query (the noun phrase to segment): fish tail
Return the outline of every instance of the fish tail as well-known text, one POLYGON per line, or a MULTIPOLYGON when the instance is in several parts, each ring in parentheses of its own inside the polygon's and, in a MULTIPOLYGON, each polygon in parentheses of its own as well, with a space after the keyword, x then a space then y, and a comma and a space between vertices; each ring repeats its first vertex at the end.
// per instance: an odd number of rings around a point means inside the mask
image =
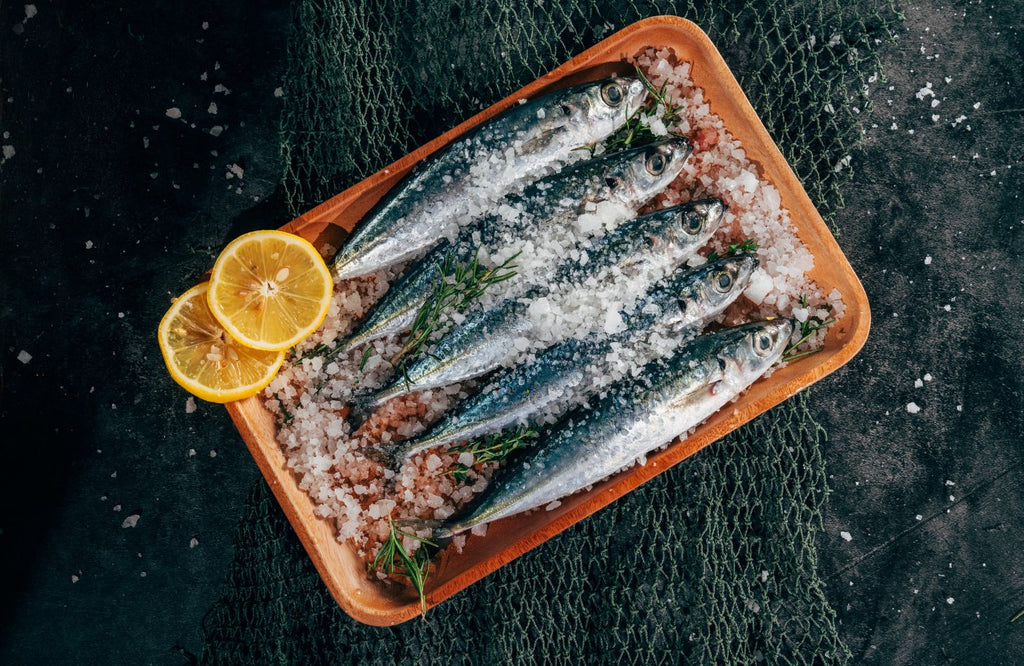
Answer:
POLYGON ((367 420, 373 413, 377 404, 375 400, 375 393, 368 391, 367 392, 355 393, 351 395, 346 406, 348 410, 347 419, 351 424, 353 432, 367 420))
POLYGON ((402 445, 398 443, 380 443, 362 448, 355 451, 358 455, 375 462, 397 473, 400 469, 402 458, 398 455, 402 445))
POLYGON ((400 528, 407 528, 411 530, 417 531, 425 529, 430 529, 430 534, 429 541, 440 548, 444 548, 451 540, 459 530, 453 529, 455 525, 444 520, 432 519, 426 519, 404 518, 395 521, 395 525, 400 528))
POLYGON ((376 393, 372 395, 368 396, 369 405, 374 407, 382 405, 391 399, 409 392, 404 380, 399 379, 386 386, 376 393))

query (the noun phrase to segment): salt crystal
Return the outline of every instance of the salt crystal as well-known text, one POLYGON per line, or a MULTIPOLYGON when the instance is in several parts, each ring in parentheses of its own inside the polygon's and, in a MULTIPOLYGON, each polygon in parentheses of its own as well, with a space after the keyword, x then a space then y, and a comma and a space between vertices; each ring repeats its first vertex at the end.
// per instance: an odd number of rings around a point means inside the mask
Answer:
POLYGON ((946 599, 946 603, 950 605, 951 605, 954 603, 955 599, 952 597, 947 597, 946 599))
POLYGON ((166 110, 166 116, 173 119, 179 119, 182 115, 180 109, 177 107, 171 107, 166 110))
POLYGON ((33 4, 24 4, 25 16, 26 21, 34 17, 37 13, 37 7, 33 4))
POLYGON ((211 136, 216 137, 220 136, 224 130, 223 126, 219 125, 216 125, 210 128, 209 132, 211 136))
POLYGON ((930 373, 925 373, 924 378, 923 376, 924 381, 929 382, 933 380, 932 374, 931 376, 930 373))
POLYGON ((924 262, 925 265, 930 265, 932 262, 932 257, 929 255, 925 257, 924 262))
POLYGON ((909 402, 906 406, 906 410, 911 414, 917 414, 922 409, 914 402, 909 402))
POLYGON ((131 514, 124 519, 121 526, 123 528, 134 528, 137 524, 140 518, 140 514, 131 514))
POLYGON ((9 159, 13 157, 16 153, 15 146, 7 144, 2 146, 2 152, 4 159, 9 159))
POLYGON ((458 463, 466 467, 471 467, 474 463, 475 458, 473 453, 468 452, 462 452, 458 457, 458 463))
POLYGON ((919 521, 923 520, 923 516, 921 514, 917 514, 915 517, 916 520, 919 521))
POLYGON ((923 387, 923 381, 919 378, 914 380, 914 386, 915 388, 919 388, 923 387))
POLYGON ((194 397, 190 397, 186 400, 185 411, 188 415, 196 411, 197 407, 194 397))
POLYGON ((211 102, 207 110, 209 114, 213 115, 217 114, 218 110, 217 104, 215 102, 211 102))
POLYGON ((24 364, 28 364, 33 358, 31 354, 25 350, 21 350, 17 356, 17 360, 24 364))
POLYGON ((80 579, 78 575, 73 574, 72 573, 71 578, 72 583, 77 583, 80 579))
POLYGON ((199 541, 196 537, 192 537, 190 540, 189 544, 189 548, 192 549, 198 546, 199 545, 199 541))
POLYGON ((846 531, 841 531, 840 535, 844 540, 848 542, 852 540, 852 536, 850 532, 846 531))
MULTIPOLYGON (((214 86, 214 93, 222 93, 226 95, 230 94, 230 90, 222 84, 219 83, 214 86)), ((215 66, 215 70, 220 68, 215 66)))
POLYGON ((284 92, 282 87, 277 87, 273 92, 274 97, 279 98, 283 97, 284 96, 284 92))

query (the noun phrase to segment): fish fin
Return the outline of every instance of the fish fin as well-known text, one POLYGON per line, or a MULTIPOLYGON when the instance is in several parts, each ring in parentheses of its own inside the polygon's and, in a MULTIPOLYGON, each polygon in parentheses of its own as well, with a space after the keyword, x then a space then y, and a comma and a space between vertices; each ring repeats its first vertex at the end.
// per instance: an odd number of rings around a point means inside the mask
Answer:
POLYGON ((408 528, 414 530, 430 529, 431 534, 428 540, 440 548, 445 548, 457 532, 452 529, 453 525, 443 520, 431 519, 423 519, 406 518, 393 521, 398 528, 408 528))
POLYGON ((397 453, 401 447, 401 443, 380 443, 355 450, 356 454, 366 459, 371 460, 393 471, 397 474, 400 470, 403 460, 398 459, 397 453))
POLYGON ((375 400, 375 393, 372 391, 356 393, 351 395, 346 405, 348 410, 347 419, 351 425, 354 433, 373 413, 377 404, 375 400))

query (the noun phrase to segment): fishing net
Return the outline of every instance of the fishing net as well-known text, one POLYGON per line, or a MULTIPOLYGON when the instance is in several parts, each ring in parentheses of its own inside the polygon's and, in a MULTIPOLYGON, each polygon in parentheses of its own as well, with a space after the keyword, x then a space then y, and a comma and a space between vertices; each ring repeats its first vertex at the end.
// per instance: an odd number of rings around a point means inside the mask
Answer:
MULTIPOLYGON (((264 483, 259 482, 248 499, 222 595, 206 617, 204 659, 215 662, 278 663, 710 663, 846 663, 849 658, 817 572, 815 542, 827 489, 821 450, 824 433, 815 420, 805 391, 430 611, 428 619, 389 628, 369 628, 350 619, 336 606, 264 483)), ((832 225, 850 169, 843 164, 858 139, 857 118, 868 102, 863 88, 878 66, 874 54, 900 19, 891 0, 766 2, 743 0, 674 3, 502 0, 469 3, 449 0, 295 0, 281 133, 285 193, 296 215, 326 199, 636 19, 671 13, 692 19, 711 36, 825 219, 832 225)))

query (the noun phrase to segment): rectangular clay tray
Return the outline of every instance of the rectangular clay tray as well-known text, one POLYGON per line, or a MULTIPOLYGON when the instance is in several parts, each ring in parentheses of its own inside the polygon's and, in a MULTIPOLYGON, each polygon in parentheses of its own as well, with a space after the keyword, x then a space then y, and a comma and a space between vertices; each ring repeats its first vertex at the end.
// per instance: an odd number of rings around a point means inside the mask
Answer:
MULTIPOLYGON (((635 23, 368 178, 292 221, 282 229, 304 236, 320 248, 326 243, 336 245, 367 211, 419 161, 520 100, 575 83, 631 71, 622 61, 649 46, 669 47, 681 61, 691 61, 694 84, 702 88, 712 111, 721 117, 726 128, 739 140, 763 177, 777 187, 799 235, 816 259, 811 276, 826 293, 836 287, 848 308, 843 319, 829 329, 824 350, 793 364, 756 383, 729 409, 723 409, 689 437, 648 458, 645 466, 636 466, 594 487, 591 491, 566 498, 558 509, 505 519, 491 525, 486 537, 471 537, 461 555, 446 552, 431 569, 427 584, 427 604, 434 606, 531 549, 845 364, 863 347, 871 320, 865 292, 843 253, 707 35, 694 24, 678 17, 660 16, 635 23)), ((314 516, 314 504, 296 482, 275 439, 276 423, 258 396, 226 406, 262 472, 332 595, 343 609, 357 621, 387 627, 407 620, 419 614, 419 604, 412 591, 371 581, 352 546, 337 542, 331 522, 314 516)))

